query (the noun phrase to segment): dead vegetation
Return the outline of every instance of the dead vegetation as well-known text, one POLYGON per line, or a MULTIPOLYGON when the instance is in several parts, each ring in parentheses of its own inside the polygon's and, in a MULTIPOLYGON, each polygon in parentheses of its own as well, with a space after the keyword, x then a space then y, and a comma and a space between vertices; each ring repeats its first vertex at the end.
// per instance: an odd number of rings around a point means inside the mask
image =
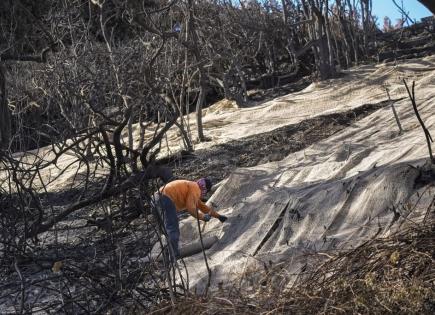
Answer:
MULTIPOLYGON (((277 286, 272 279, 281 272, 282 267, 271 267, 264 272, 263 280, 255 285, 255 293, 247 294, 236 285, 217 291, 206 297, 192 295, 179 300, 175 307, 163 305, 154 310, 154 314, 168 313, 175 314, 272 314, 276 313, 289 314, 328 314, 332 313, 349 314, 433 314, 435 309, 435 209, 433 199, 426 213, 426 219, 420 224, 413 223, 388 237, 370 240, 353 250, 334 254, 326 254, 329 258, 290 287, 277 286)), ((322 261, 326 255, 320 253, 317 258, 322 261)))
MULTIPOLYGON (((201 114, 209 93, 223 95, 246 105, 246 89, 252 86, 275 87, 308 74, 324 79, 337 76, 339 69, 347 68, 368 58, 375 29, 367 0, 359 8, 349 2, 338 1, 335 12, 323 11, 326 2, 300 1, 304 6, 295 6, 293 1, 274 3, 253 2, 240 8, 230 2, 186 1, 63 1, 46 0, 37 2, 8 0, 0 2, 2 50, 0 58, 0 237, 0 313, 85 313, 122 312, 134 304, 140 312, 162 301, 187 296, 187 286, 177 287, 173 278, 181 270, 172 264, 143 261, 154 242, 160 242, 165 232, 150 195, 161 184, 155 181, 155 160, 162 137, 172 125, 176 125, 184 136, 186 150, 191 150, 192 135, 182 118, 196 107, 199 140, 203 140, 201 114), (159 122, 150 140, 145 141, 145 132, 154 120, 159 122), (133 133, 134 123, 138 123, 138 134, 133 133), (361 16, 350 14, 360 11, 361 16)), ((180 176, 193 178, 208 172, 218 180, 224 178, 232 168, 276 160, 334 133, 373 110, 376 106, 348 113, 318 118, 254 138, 227 144, 208 151, 194 153, 201 158, 189 160, 175 171, 180 176)))
MULTIPOLYGON (((162 263, 147 263, 142 261, 140 257, 146 257, 152 246, 159 238, 156 228, 160 228, 152 214, 152 208, 146 204, 137 205, 139 195, 157 188, 157 183, 149 181, 148 188, 139 182, 131 186, 128 193, 121 193, 119 197, 98 202, 74 211, 60 224, 55 225, 48 234, 43 234, 35 244, 28 242, 24 250, 16 247, 21 244, 14 244, 15 235, 21 231, 22 221, 15 214, 15 204, 19 204, 19 195, 2 195, 2 204, 11 206, 4 209, 2 225, 4 258, 1 262, 3 283, 0 287, 1 291, 0 300, 6 301, 8 296, 14 296, 17 312, 31 308, 35 310, 51 309, 75 312, 96 309, 102 310, 111 309, 121 310, 134 305, 143 310, 170 297, 168 287, 165 282, 164 267, 162 263), (71 292, 70 286, 77 288, 71 292), (54 294, 54 298, 46 297, 54 294)), ((348 112, 318 117, 260 135, 198 151, 185 157, 171 162, 175 172, 185 178, 196 178, 203 174, 210 174, 217 180, 224 179, 234 168, 242 166, 254 166, 272 159, 278 160, 289 154, 330 136, 389 103, 382 102, 378 104, 366 105, 348 112)), ((50 205, 54 214, 61 212, 71 203, 82 188, 39 194, 39 206, 50 205)), ((99 189, 103 182, 99 183, 95 179, 87 186, 86 197, 99 196, 99 189)), ((22 217, 33 217, 39 207, 31 203, 22 217)))

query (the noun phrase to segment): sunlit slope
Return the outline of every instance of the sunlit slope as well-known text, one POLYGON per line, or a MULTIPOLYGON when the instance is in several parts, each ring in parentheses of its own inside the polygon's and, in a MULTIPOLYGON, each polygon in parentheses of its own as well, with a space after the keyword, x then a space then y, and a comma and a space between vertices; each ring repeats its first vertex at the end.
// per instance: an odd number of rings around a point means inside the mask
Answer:
MULTIPOLYGON (((371 237, 386 235, 408 220, 418 220, 419 212, 432 197, 419 176, 428 156, 426 140, 407 97, 395 104, 404 132, 401 136, 390 107, 385 107, 333 136, 304 150, 290 155, 281 161, 237 170, 226 180, 213 196, 211 201, 218 205, 221 212, 231 218, 222 226, 217 220, 207 223, 203 233, 218 235, 220 239, 208 252, 209 262, 215 283, 248 273, 273 261, 287 261, 287 274, 298 275, 309 260, 309 253, 353 248, 371 237)), ((417 102, 421 115, 429 130, 434 130, 435 92, 435 58, 431 57, 397 66, 376 66, 373 72, 368 71, 369 66, 350 71, 350 76, 312 87, 302 92, 286 96, 290 100, 298 99, 313 100, 319 97, 319 104, 298 109, 300 116, 313 114, 312 109, 317 108, 319 113, 326 110, 333 111, 333 104, 339 110, 365 103, 382 101, 386 96, 382 91, 381 82, 388 83, 393 98, 406 96, 401 77, 406 77, 410 84, 415 78, 417 102)), ((203 286, 207 274, 202 254, 187 259, 190 280, 203 286)), ((186 242, 197 238, 196 221, 189 219, 183 222, 182 240, 186 242)), ((281 112, 286 113, 295 112, 291 103, 281 112)), ((265 106, 255 110, 258 114, 267 112, 265 106)), ((269 102, 269 107, 278 106, 279 101, 269 102)))
MULTIPOLYGON (((433 56, 420 59, 411 60, 397 64, 391 63, 375 65, 364 65, 344 71, 344 75, 340 78, 312 84, 304 90, 277 98, 254 107, 246 108, 239 108, 232 106, 224 106, 220 103, 204 110, 204 129, 206 135, 213 141, 195 145, 196 149, 227 141, 265 132, 290 124, 297 123, 305 119, 328 113, 346 111, 364 104, 376 103, 388 99, 385 88, 388 88, 391 98, 396 99, 407 95, 402 81, 404 77, 410 81, 414 80, 418 82, 418 89, 433 83, 432 75, 435 70, 435 58, 433 56)), ((168 135, 168 144, 172 151, 181 149, 182 141, 176 128, 172 128, 168 135)), ((185 120, 190 122, 190 130, 194 140, 196 136, 195 117, 193 113, 185 120)))
MULTIPOLYGON (((389 89, 390 94, 393 99, 405 97, 406 92, 401 79, 417 80, 417 93, 420 98, 426 94, 423 90, 433 86, 433 74, 435 70, 435 60, 433 56, 420 59, 412 60, 397 64, 364 65, 345 71, 344 75, 340 78, 318 83, 314 83, 302 91, 286 95, 253 107, 245 108, 237 108, 233 103, 224 100, 203 110, 203 116, 205 134, 212 140, 204 143, 196 143, 196 137, 195 116, 192 114, 184 118, 185 125, 189 125, 189 130, 193 140, 195 148, 202 148, 236 139, 269 131, 287 125, 297 123, 305 119, 328 113, 344 111, 369 103, 376 103, 387 99, 385 87, 389 89)), ((86 165, 75 163, 77 158, 73 152, 63 155, 53 164, 44 169, 42 176, 48 190, 56 191, 73 182, 76 177, 87 172, 86 165)), ((177 127, 173 127, 163 139, 161 155, 177 152, 183 148, 183 142, 177 127)), ((56 155, 50 145, 28 153, 21 158, 30 166, 35 162, 43 164, 54 159, 56 155)), ((145 139, 149 141, 155 133, 156 126, 150 124, 145 131, 145 139)), ((134 125, 134 145, 137 146, 140 140, 140 126, 134 125)), ((97 174, 104 174, 109 171, 97 167, 95 162, 90 161, 91 169, 97 168, 97 174)), ((128 143, 127 134, 123 140, 128 143)))

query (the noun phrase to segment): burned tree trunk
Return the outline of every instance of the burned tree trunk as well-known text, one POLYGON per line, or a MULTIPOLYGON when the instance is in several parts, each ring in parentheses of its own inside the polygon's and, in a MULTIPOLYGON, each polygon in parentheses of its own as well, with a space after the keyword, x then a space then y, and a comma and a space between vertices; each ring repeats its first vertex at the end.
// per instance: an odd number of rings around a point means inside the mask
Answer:
POLYGON ((331 26, 329 21, 328 12, 329 5, 328 4, 328 0, 326 0, 324 8, 324 25, 323 25, 325 29, 327 41, 329 62, 329 66, 331 67, 333 74, 335 73, 334 58, 334 54, 332 40, 331 26))
POLYGON ((328 45, 328 37, 327 35, 325 18, 322 12, 323 5, 325 5, 325 2, 321 2, 319 8, 313 1, 309 1, 309 8, 305 3, 305 11, 306 17, 314 20, 314 24, 312 28, 311 36, 311 40, 316 41, 316 46, 313 48, 316 60, 316 65, 319 72, 320 79, 324 80, 332 77, 335 73, 335 69, 334 64, 331 64, 332 60, 330 57, 331 52, 328 45))
POLYGON ((353 46, 354 59, 355 63, 359 64, 359 42, 358 35, 355 31, 354 29, 358 22, 356 18, 356 8, 351 4, 350 0, 346 0, 348 6, 349 14, 348 18, 349 20, 349 33, 351 37, 352 46, 353 46), (352 24, 353 21, 353 26, 352 24))
POLYGON ((428 9, 435 15, 435 2, 432 0, 417 0, 422 4, 428 9))
POLYGON ((199 41, 198 36, 196 32, 196 27, 194 19, 194 4, 192 0, 189 0, 187 4, 187 23, 189 27, 189 31, 191 32, 191 37, 192 41, 190 47, 192 50, 196 60, 200 64, 198 65, 199 79, 199 93, 196 105, 196 115, 198 134, 198 139, 202 142, 206 140, 203 132, 202 115, 202 110, 205 99, 206 98, 207 88, 206 76, 204 68, 201 62, 201 53, 199 47, 199 41))
POLYGON ((2 63, 0 63, 0 150, 4 150, 8 148, 10 140, 11 134, 11 117, 10 110, 8 106, 7 96, 6 83, 6 79, 4 67, 2 63))
POLYGON ((198 97, 196 105, 196 115, 198 134, 198 138, 200 142, 205 141, 205 138, 203 130, 202 117, 202 110, 204 102, 206 95, 207 88, 206 83, 204 77, 203 71, 200 70, 199 77, 200 84, 200 88, 198 97))
POLYGON ((228 70, 224 72, 223 79, 223 86, 225 98, 231 100, 235 100, 238 106, 244 106, 247 101, 247 91, 246 82, 245 78, 238 61, 236 56, 231 62, 228 70))

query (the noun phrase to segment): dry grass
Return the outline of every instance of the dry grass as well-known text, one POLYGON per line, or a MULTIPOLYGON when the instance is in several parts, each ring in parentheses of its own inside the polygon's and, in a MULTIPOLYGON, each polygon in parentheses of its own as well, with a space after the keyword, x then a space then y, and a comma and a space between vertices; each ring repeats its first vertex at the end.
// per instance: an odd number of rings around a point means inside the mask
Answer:
POLYGON ((304 279, 299 280, 288 290, 273 285, 273 271, 268 273, 258 286, 257 293, 248 295, 244 292, 227 289, 212 293, 207 298, 194 296, 180 299, 175 307, 168 304, 162 304, 152 313, 159 314, 165 313, 176 314, 273 314, 277 313, 290 314, 334 313, 407 314, 412 313, 435 314, 435 218, 431 209, 432 213, 423 224, 409 226, 387 238, 374 239, 349 252, 342 253, 330 258, 304 279))

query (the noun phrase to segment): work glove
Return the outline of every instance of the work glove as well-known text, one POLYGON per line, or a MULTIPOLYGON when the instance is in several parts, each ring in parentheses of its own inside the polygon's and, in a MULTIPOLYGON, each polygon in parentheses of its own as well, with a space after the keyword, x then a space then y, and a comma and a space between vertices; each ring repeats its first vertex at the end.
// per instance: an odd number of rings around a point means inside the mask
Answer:
POLYGON ((204 214, 203 219, 205 222, 206 222, 210 221, 211 217, 209 214, 204 214))
POLYGON ((219 219, 221 223, 222 221, 222 223, 226 221, 228 218, 226 216, 220 215, 219 214, 218 220, 219 219))

